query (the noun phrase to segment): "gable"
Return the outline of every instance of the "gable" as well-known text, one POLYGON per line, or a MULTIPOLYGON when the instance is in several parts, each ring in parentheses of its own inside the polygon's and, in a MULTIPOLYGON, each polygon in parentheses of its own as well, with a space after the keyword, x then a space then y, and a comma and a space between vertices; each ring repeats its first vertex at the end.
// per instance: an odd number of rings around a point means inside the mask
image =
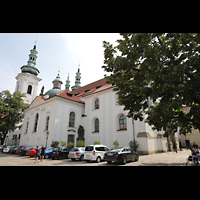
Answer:
POLYGON ((43 97, 39 96, 37 96, 32 102, 29 106, 28 108, 31 108, 39 105, 43 103, 45 99, 43 97))

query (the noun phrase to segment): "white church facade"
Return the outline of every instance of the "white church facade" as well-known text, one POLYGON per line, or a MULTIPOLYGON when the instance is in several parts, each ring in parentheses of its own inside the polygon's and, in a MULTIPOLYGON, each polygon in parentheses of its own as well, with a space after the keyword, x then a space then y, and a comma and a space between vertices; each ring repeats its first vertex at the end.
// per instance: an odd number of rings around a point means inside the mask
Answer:
POLYGON ((38 84, 42 79, 38 78, 39 70, 35 67, 37 55, 36 44, 30 53, 28 64, 25 66, 21 67, 21 72, 16 78, 16 90, 20 91, 28 96, 23 100, 30 105, 24 110, 24 118, 22 128, 9 135, 9 143, 13 143, 13 136, 17 136, 14 138, 19 138, 19 145, 31 146, 42 145, 50 146, 53 141, 58 141, 73 142, 75 147, 78 138, 84 139, 86 145, 93 144, 95 140, 109 147, 113 147, 113 143, 116 139, 120 146, 129 146, 129 142, 135 139, 139 144, 138 152, 142 154, 149 154, 157 152, 163 152, 167 151, 167 139, 163 137, 163 132, 159 132, 151 129, 149 125, 143 121, 136 121, 131 118, 127 118, 128 111, 123 110, 124 106, 118 105, 116 93, 113 91, 114 85, 106 83, 104 78, 96 81, 85 86, 81 87, 80 83, 81 77, 80 69, 79 68, 75 78, 75 85, 71 87, 72 91, 70 91, 69 75, 66 81, 65 90, 61 90, 62 82, 59 73, 53 81, 53 88, 43 94, 44 87, 38 95, 37 88, 38 84), (84 130, 84 135, 79 134, 79 129, 84 130))

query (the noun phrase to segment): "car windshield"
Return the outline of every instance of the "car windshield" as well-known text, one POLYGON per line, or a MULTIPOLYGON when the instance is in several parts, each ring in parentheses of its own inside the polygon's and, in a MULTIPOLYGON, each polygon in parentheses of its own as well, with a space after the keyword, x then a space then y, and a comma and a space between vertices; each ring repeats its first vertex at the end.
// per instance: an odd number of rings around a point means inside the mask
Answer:
POLYGON ((53 152, 54 151, 59 151, 60 150, 59 146, 58 148, 54 148, 53 152))
POLYGON ((121 151, 122 148, 114 148, 110 150, 113 152, 117 152, 121 151))

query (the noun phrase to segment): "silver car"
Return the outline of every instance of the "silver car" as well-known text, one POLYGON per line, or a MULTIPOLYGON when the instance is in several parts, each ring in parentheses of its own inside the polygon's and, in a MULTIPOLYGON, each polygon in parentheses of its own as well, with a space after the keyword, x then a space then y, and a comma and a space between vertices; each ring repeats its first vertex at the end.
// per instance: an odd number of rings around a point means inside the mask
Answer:
POLYGON ((68 158, 71 158, 72 162, 73 161, 77 159, 81 160, 82 162, 84 159, 84 157, 85 147, 75 147, 72 149, 71 150, 68 155, 68 158))

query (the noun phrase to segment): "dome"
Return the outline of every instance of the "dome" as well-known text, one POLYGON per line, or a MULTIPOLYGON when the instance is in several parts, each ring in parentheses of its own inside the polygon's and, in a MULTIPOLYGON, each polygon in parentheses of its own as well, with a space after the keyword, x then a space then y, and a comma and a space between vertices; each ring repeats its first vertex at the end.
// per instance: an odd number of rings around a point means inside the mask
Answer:
POLYGON ((49 95, 49 99, 50 98, 54 96, 60 92, 62 90, 58 89, 51 89, 47 91, 44 95, 45 97, 45 95, 49 95))
POLYGON ((36 77, 39 73, 39 70, 36 68, 32 66, 25 65, 21 67, 21 72, 25 73, 34 74, 36 77))

